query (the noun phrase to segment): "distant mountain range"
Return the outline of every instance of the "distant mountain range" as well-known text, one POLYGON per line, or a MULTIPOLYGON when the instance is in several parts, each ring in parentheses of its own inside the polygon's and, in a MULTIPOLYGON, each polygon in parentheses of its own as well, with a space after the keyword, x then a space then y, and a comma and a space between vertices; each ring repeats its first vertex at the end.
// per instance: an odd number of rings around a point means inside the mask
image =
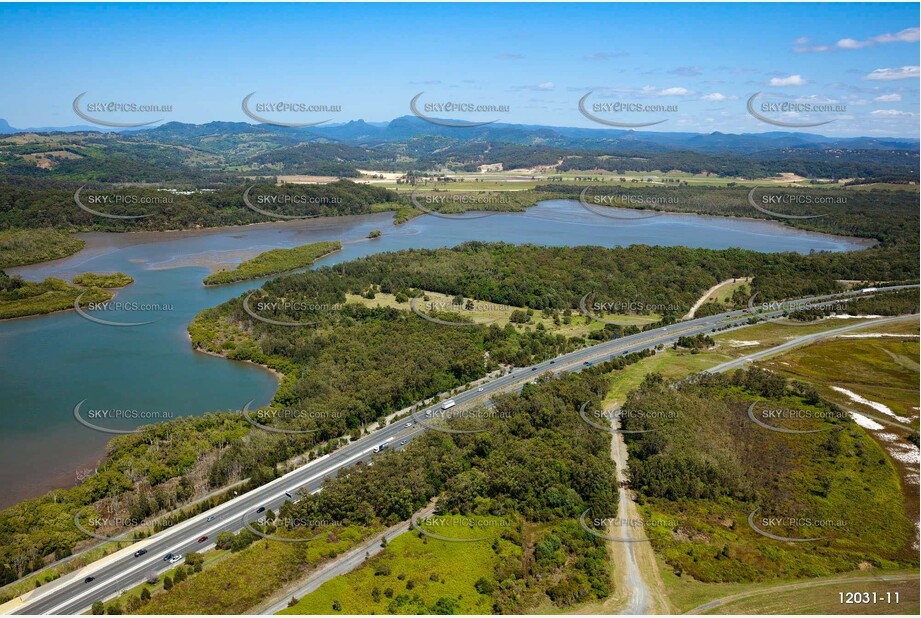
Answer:
MULTIPOLYGON (((843 138, 796 132, 779 131, 741 134, 637 131, 612 129, 594 129, 497 123, 471 128, 450 127, 430 123, 414 116, 403 116, 386 123, 371 123, 359 120, 339 124, 305 128, 290 128, 240 122, 212 122, 201 125, 175 122, 121 132, 147 135, 154 141, 176 141, 199 139, 207 135, 235 134, 270 135, 293 144, 308 141, 335 142, 351 146, 373 147, 424 138, 449 140, 453 143, 476 142, 492 142, 569 149, 650 153, 654 152, 687 151, 712 154, 751 154, 755 152, 791 149, 905 150, 919 151, 919 139, 865 137, 843 138)), ((16 129, 0 118, 0 134, 27 132, 112 132, 109 128, 86 125, 16 129)))

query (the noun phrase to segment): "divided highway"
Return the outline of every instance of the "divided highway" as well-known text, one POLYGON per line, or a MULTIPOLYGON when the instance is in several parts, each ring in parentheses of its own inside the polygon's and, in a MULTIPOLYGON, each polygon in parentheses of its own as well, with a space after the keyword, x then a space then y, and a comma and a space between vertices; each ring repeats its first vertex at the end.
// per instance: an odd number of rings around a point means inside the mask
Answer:
MULTIPOLYGON (((288 498, 285 494, 310 493, 320 489, 325 479, 360 461, 371 461, 376 446, 388 441, 389 447, 396 448, 427 430, 424 424, 416 423, 411 417, 395 422, 264 485, 195 517, 127 547, 78 571, 19 597, 20 604, 7 612, 14 614, 78 614, 87 610, 94 601, 107 599, 143 582, 149 573, 160 573, 173 566, 163 560, 167 553, 185 554, 211 547, 217 534, 223 531, 235 532, 262 516, 256 511, 262 508, 277 510, 288 498), (133 555, 141 548, 147 552, 138 558, 133 555), (197 540, 205 536, 209 538, 201 543, 197 540)), ((545 372, 579 371, 588 363, 602 362, 630 353, 670 344, 680 337, 745 326, 753 315, 749 309, 730 312, 686 321, 591 346, 510 373, 453 396, 457 404, 451 413, 486 401, 491 395, 515 390, 545 372)), ((864 294, 860 291, 790 301, 785 305, 773 305, 769 310, 757 314, 761 320, 781 316, 787 307, 803 308, 820 306, 864 294)), ((919 287, 913 285, 873 289, 880 292, 919 287)), ((424 411, 419 411, 415 418, 424 419, 424 411)))

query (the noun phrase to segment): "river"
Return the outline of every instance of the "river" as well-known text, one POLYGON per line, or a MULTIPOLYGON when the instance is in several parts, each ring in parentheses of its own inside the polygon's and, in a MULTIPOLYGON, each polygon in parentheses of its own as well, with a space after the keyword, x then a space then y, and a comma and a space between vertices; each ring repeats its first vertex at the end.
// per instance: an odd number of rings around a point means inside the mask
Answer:
POLYGON ((74 407, 82 401, 81 416, 87 418, 101 410, 120 410, 119 418, 102 418, 94 422, 109 429, 126 429, 158 419, 240 408, 251 399, 258 405, 269 403, 278 382, 263 368, 193 352, 185 328, 196 313, 258 286, 261 282, 206 288, 200 283, 213 266, 232 264, 272 248, 290 247, 322 240, 343 240, 343 250, 321 260, 317 265, 328 265, 380 252, 414 248, 448 247, 469 240, 550 245, 597 245, 609 247, 636 244, 722 248, 737 247, 766 252, 844 251, 867 247, 864 241, 796 230, 768 221, 688 215, 668 215, 633 221, 608 218, 588 212, 573 201, 555 200, 540 203, 524 212, 463 220, 424 215, 401 226, 392 225, 392 213, 179 232, 79 234, 88 244, 79 254, 61 260, 7 270, 34 281, 51 275, 66 278, 85 272, 126 272, 136 282, 117 293, 122 310, 89 313, 114 322, 152 322, 134 327, 113 327, 92 322, 71 311, 45 316, 0 322, 0 397, 0 508, 59 487, 71 486, 99 460, 111 435, 84 427, 74 419, 74 407), (366 240, 369 231, 382 230, 380 239, 366 240))

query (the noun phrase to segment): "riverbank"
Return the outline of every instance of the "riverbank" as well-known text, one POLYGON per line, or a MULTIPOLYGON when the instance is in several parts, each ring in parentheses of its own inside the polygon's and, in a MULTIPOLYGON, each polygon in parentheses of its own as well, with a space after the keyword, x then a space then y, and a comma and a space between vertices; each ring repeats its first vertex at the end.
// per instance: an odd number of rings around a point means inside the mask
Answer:
MULTIPOLYGON (((232 234, 252 235, 253 231, 316 235, 339 228, 351 228, 370 223, 384 229, 384 237, 417 233, 406 229, 406 224, 435 220, 461 226, 466 220, 462 217, 452 218, 419 215, 399 224, 394 219, 395 210, 374 213, 284 221, 271 221, 241 225, 177 230, 130 232, 83 232, 72 235, 84 243, 84 247, 74 255, 52 260, 8 268, 6 272, 32 279, 37 272, 67 273, 73 271, 55 267, 72 267, 122 249, 154 243, 170 242, 232 234)), ((494 217, 515 217, 544 218, 545 211, 565 211, 566 217, 559 222, 600 227, 616 225, 638 230, 646 228, 653 222, 657 225, 673 223, 687 224, 696 229, 712 225, 762 228, 759 233, 765 237, 775 233, 790 239, 812 240, 815 244, 844 249, 822 248, 817 250, 861 250, 871 248, 879 244, 877 240, 851 236, 843 236, 793 227, 778 221, 738 216, 676 212, 662 212, 656 217, 636 222, 609 219, 583 209, 575 199, 563 197, 557 199, 540 201, 521 212, 496 212, 489 215, 466 219, 467 223, 475 226, 494 221, 494 217), (567 202, 567 208, 559 209, 553 205, 567 202)), ((150 270, 189 267, 204 267, 213 272, 258 255, 262 250, 236 249, 208 255, 178 257, 148 266, 150 270)), ((611 209, 626 213, 624 217, 636 216, 636 209, 611 209)), ((381 240, 358 237, 343 244, 381 240)), ((740 240, 725 247, 744 246, 740 240)), ((774 251, 790 250, 778 246, 774 251)), ((688 246, 706 246, 705 242, 688 246)), ((665 244, 655 242, 641 244, 665 244)))
POLYGON ((239 409, 251 398, 266 406, 279 386, 279 377, 235 363, 221 363, 196 353, 189 344, 187 327, 197 314, 258 287, 261 281, 206 287, 200 283, 209 270, 195 264, 249 251, 258 252, 344 238, 342 251, 319 260, 317 265, 332 265, 384 252, 451 247, 470 241, 559 246, 689 245, 717 249, 739 246, 759 252, 785 251, 801 253, 855 249, 850 238, 835 239, 770 223, 693 215, 665 215, 641 222, 614 221, 592 214, 570 199, 539 203, 525 212, 466 219, 422 216, 401 227, 392 224, 392 212, 173 232, 86 233, 86 249, 67 259, 14 269, 26 278, 68 277, 87 272, 126 272, 138 282, 122 292, 119 301, 142 307, 119 321, 151 323, 131 329, 107 327, 62 314, 2 323, 0 361, 10 370, 0 389, 11 411, 0 418, 1 486, 10 491, 39 495, 57 486, 48 482, 49 476, 73 478, 73 471, 105 447, 101 434, 74 427, 73 406, 86 397, 89 404, 126 409, 145 407, 172 411, 177 415, 201 415, 209 411, 239 409), (54 381, 56 388, 25 392, 15 385, 36 380, 54 381), (23 424, 14 410, 30 410, 30 422, 23 424), (372 240, 367 235, 378 228, 383 236, 372 240))
POLYGON ((0 322, 46 315, 76 310, 78 301, 81 307, 110 303, 117 295, 116 290, 132 284, 134 279, 122 273, 114 273, 106 275, 91 273, 84 273, 73 278, 72 284, 54 277, 50 277, 41 282, 24 281, 20 282, 11 281, 5 275, 0 277, 0 322))

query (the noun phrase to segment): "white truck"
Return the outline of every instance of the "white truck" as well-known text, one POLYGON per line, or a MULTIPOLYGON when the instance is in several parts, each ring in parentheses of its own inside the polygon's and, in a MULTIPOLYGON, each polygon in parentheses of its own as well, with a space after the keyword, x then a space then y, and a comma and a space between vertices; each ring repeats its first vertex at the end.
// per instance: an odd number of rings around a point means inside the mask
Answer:
POLYGON ((452 399, 450 399, 446 401, 441 406, 442 410, 447 410, 455 406, 456 402, 452 399))
POLYGON ((388 438, 388 439, 374 448, 372 452, 377 453, 381 452, 387 448, 392 440, 392 438, 388 438))

